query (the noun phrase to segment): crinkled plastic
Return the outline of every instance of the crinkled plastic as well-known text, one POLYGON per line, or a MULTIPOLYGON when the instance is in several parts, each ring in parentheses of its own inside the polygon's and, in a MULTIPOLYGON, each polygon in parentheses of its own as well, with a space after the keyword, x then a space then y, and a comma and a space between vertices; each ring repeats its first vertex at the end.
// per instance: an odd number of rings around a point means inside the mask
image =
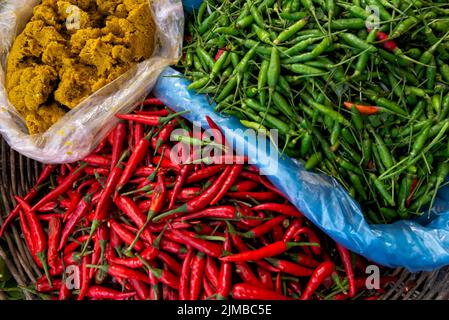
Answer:
POLYGON ((236 129, 244 130, 239 121, 234 117, 224 118, 214 113, 215 104, 211 103, 204 95, 199 95, 187 89, 189 81, 182 79, 177 71, 167 67, 153 89, 155 95, 176 111, 191 110, 185 117, 189 120, 199 124, 205 129, 209 128, 205 117, 209 116, 223 129, 227 140, 234 145, 239 153, 246 149, 245 154, 264 172, 272 170, 272 161, 278 161, 278 169, 276 174, 267 176, 289 199, 297 207, 317 226, 335 240, 351 250, 385 266, 394 267, 405 267, 411 271, 430 270, 449 264, 449 188, 444 188, 439 194, 431 215, 426 215, 415 221, 401 221, 388 225, 368 225, 358 204, 335 179, 320 173, 306 171, 300 162, 286 157, 280 159, 273 153, 268 152, 266 148, 260 148, 254 139, 245 139, 236 129))
POLYGON ((26 156, 45 163, 64 163, 78 160, 89 154, 116 124, 118 120, 113 115, 117 113, 128 113, 150 92, 161 71, 169 65, 176 64, 181 55, 184 20, 183 6, 181 0, 164 0, 150 1, 157 27, 155 37, 156 46, 152 57, 140 63, 111 83, 93 94, 69 112, 48 130, 44 133, 35 135, 29 135, 23 120, 8 100, 4 84, 5 80, 5 67, 9 50, 17 34, 21 32, 31 17, 33 8, 41 2, 37 0, 4 0, 0 12, 0 132, 11 147, 26 156))

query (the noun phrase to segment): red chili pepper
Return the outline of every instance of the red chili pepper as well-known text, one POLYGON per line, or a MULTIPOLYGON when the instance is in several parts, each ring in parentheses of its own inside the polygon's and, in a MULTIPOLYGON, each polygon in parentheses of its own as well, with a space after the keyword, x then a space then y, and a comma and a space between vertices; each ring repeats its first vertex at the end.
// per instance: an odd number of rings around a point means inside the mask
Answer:
POLYGON ((155 153, 156 153, 164 143, 168 142, 173 131, 176 127, 177 125, 175 121, 171 121, 162 128, 159 133, 154 148, 153 146, 155 153))
POLYGON ((281 197, 286 199, 286 196, 281 192, 267 180, 267 179, 260 175, 257 168, 254 169, 257 170, 253 172, 243 171, 242 172, 240 176, 243 178, 252 180, 261 184, 270 191, 277 194, 281 197))
POLYGON ((215 290, 210 283, 210 282, 205 274, 202 279, 202 285, 204 296, 205 297, 200 297, 201 300, 211 299, 211 297, 215 294, 215 290))
POLYGON ((255 182, 250 180, 245 180, 235 183, 230 189, 230 191, 235 192, 244 192, 251 191, 257 188, 258 186, 259 185, 255 182))
MULTIPOLYGON (((36 182, 35 187, 39 186, 44 183, 54 170, 56 167, 55 165, 47 164, 46 164, 43 169, 41 173, 36 182)), ((24 198, 24 200, 28 201, 28 200, 24 198)))
POLYGON ((38 259, 37 263, 39 267, 43 268, 48 281, 51 286, 51 281, 49 271, 49 267, 47 263, 47 238, 43 228, 35 212, 26 201, 19 197, 15 196, 16 201, 20 204, 23 209, 25 213, 25 217, 28 222, 32 240, 34 242, 33 247, 35 254, 38 259))
POLYGON ((91 154, 82 159, 82 161, 87 163, 90 165, 101 167, 105 168, 111 166, 111 158, 105 156, 93 154, 91 154))
POLYGON ((148 287, 143 282, 133 279, 128 279, 128 281, 136 292, 136 296, 141 300, 148 300, 150 295, 150 292, 148 287))
POLYGON ((50 284, 49 284, 45 276, 46 275, 44 275, 37 280, 35 287, 36 291, 42 293, 48 293, 53 291, 60 290, 60 289, 62 285, 62 280, 58 279, 54 280, 51 286, 50 284))
POLYGON ((180 276, 182 272, 182 265, 178 263, 175 259, 168 254, 162 251, 160 251, 157 257, 172 271, 177 275, 180 276))
POLYGON ((119 192, 123 187, 130 179, 136 170, 139 164, 145 157, 150 147, 149 140, 152 134, 151 132, 146 136, 140 140, 134 149, 128 161, 116 186, 116 192, 119 192))
POLYGON ((95 176, 96 174, 100 176, 108 176, 110 171, 109 169, 105 168, 97 168, 89 166, 87 166, 84 170, 87 175, 91 176, 95 176))
POLYGON ((61 235, 61 220, 57 218, 53 218, 49 220, 48 235, 48 262, 49 266, 52 270, 56 270, 61 263, 60 259, 58 255, 58 247, 61 235))
POLYGON ((165 105, 160 99, 156 98, 149 98, 145 100, 142 103, 143 106, 165 106, 165 105))
POLYGON ((42 213, 55 211, 55 210, 58 206, 58 202, 56 201, 51 201, 37 210, 38 212, 42 213))
POLYGON ((208 206, 212 200, 217 194, 220 190, 225 180, 226 180, 232 169, 229 165, 225 170, 213 183, 203 194, 185 204, 184 204, 177 208, 173 209, 153 218, 153 223, 161 220, 166 219, 174 215, 185 213, 189 213, 201 210, 208 206))
POLYGON ((151 267, 149 272, 155 277, 162 283, 170 287, 171 288, 178 290, 179 288, 179 278, 167 270, 164 270, 156 268, 151 267))
POLYGON ((296 264, 292 262, 285 260, 276 259, 272 258, 267 258, 273 265, 281 271, 285 273, 293 275, 299 277, 306 277, 310 276, 313 272, 313 270, 304 267, 296 264))
POLYGON ((192 259, 191 265, 190 288, 190 293, 189 300, 197 300, 199 296, 201 289, 202 280, 206 262, 205 256, 203 252, 198 252, 192 259))
POLYGON ((234 199, 247 200, 255 200, 260 202, 265 201, 273 201, 278 199, 279 197, 277 194, 270 191, 266 191, 264 192, 229 192, 228 191, 227 196, 234 199))
MULTIPOLYGON (((17 204, 14 208, 9 214, 5 220, 0 230, 0 238, 2 238, 7 228, 19 215, 20 207, 21 209, 20 204, 17 204)), ((32 201, 38 194, 38 192, 39 188, 35 187, 33 187, 25 196, 23 199, 28 203, 32 201)))
POLYGON ((246 283, 235 284, 232 290, 232 295, 233 299, 240 300, 294 300, 292 299, 280 294, 270 290, 265 289, 246 283))
POLYGON ((187 111, 177 113, 173 114, 163 117, 159 116, 154 116, 138 114, 117 114, 116 117, 123 120, 127 120, 147 125, 152 126, 159 126, 175 118, 180 115, 187 113, 187 111))
POLYGON ((214 61, 217 61, 223 54, 226 50, 226 48, 222 48, 218 50, 217 53, 214 58, 214 61))
POLYGON ((83 300, 87 294, 89 289, 89 284, 91 279, 90 276, 90 270, 87 266, 91 263, 91 254, 83 256, 82 260, 81 271, 81 285, 80 292, 78 296, 77 300, 83 300))
POLYGON ((163 110, 144 111, 135 111, 135 114, 149 116, 160 116, 164 117, 169 115, 171 113, 166 109, 161 109, 163 110))
POLYGON ((310 300, 313 294, 316 290, 323 282, 326 278, 330 276, 334 271, 335 266, 333 262, 325 261, 318 266, 313 272, 299 300, 310 300))
MULTIPOLYGON (((105 225, 103 224, 98 228, 97 232, 97 236, 95 240, 94 249, 92 254, 91 263, 92 264, 96 265, 97 264, 101 264, 104 262, 104 258, 106 250, 106 247, 109 240, 109 228, 105 225)), ((96 270, 92 268, 90 271, 89 276, 91 278, 93 278, 96 270)), ((103 278, 100 275, 96 278, 103 278)), ((98 272, 101 273, 103 272, 98 272)))
POLYGON ((194 256, 194 251, 191 249, 189 249, 186 257, 183 262, 179 286, 179 299, 182 300, 190 300, 189 281, 191 273, 191 266, 192 260, 194 256))
POLYGON ((89 236, 87 235, 82 235, 74 240, 74 241, 65 246, 63 252, 63 256, 67 256, 75 251, 80 245, 80 243, 82 243, 87 240, 89 236))
POLYGON ((285 232, 282 240, 286 242, 290 242, 296 236, 297 232, 302 226, 302 221, 299 219, 293 219, 285 232))
POLYGON ((165 157, 157 156, 153 158, 153 163, 154 165, 158 165, 160 162, 160 167, 162 168, 174 170, 176 172, 180 172, 181 168, 179 164, 172 162, 169 158, 165 157))
MULTIPOLYGON (((183 231, 177 230, 171 230, 171 233, 175 235, 177 242, 190 246, 207 255, 217 258, 221 256, 223 251, 221 246, 215 243, 205 240, 197 238, 192 237, 188 234, 183 231)), ((168 231, 166 234, 169 235, 168 231)))
POLYGON ((310 242, 319 244, 317 245, 319 246, 314 246, 310 247, 310 248, 315 255, 320 255, 321 253, 321 243, 319 238, 311 228, 307 227, 303 227, 299 229, 298 229, 296 235, 305 234, 310 242))
POLYGON ((346 273, 348 282, 348 296, 352 298, 353 297, 354 297, 356 293, 355 282, 355 278, 354 271, 352 265, 352 261, 350 253, 346 248, 337 243, 336 242, 336 247, 339 253, 346 273))
MULTIPOLYGON (((178 195, 177 200, 180 202, 186 202, 192 200, 200 195, 202 190, 200 187, 190 187, 182 189, 178 195)), ((168 195, 169 199, 172 195, 173 193, 173 190, 169 190, 168 193, 168 195)))
POLYGON ((275 282, 275 292, 279 294, 282 294, 282 286, 283 282, 282 279, 282 274, 283 273, 279 272, 276 277, 275 282))
POLYGON ((102 152, 105 149, 109 142, 108 139, 107 135, 104 139, 102 139, 95 149, 92 152, 92 154, 98 154, 102 152))
POLYGON ((164 180, 164 176, 161 174, 159 174, 157 179, 157 183, 153 191, 151 202, 148 212, 148 217, 150 218, 160 213, 161 209, 162 210, 166 200, 167 192, 166 185, 164 180))
POLYGON ((295 217, 303 217, 303 214, 294 207, 295 206, 290 205, 274 203, 263 203, 265 204, 258 205, 252 208, 253 210, 257 211, 261 211, 265 210, 275 212, 279 214, 295 217))
POLYGON ((352 107, 355 106, 356 110, 357 108, 361 115, 373 115, 379 113, 379 107, 375 106, 368 106, 357 104, 356 104, 349 102, 344 102, 344 106, 349 110, 352 110, 352 107))
POLYGON ((283 241, 279 241, 270 244, 261 248, 250 251, 247 251, 222 257, 219 259, 223 261, 236 262, 242 262, 259 260, 279 255, 287 251, 291 248, 297 246, 303 246, 305 243, 297 243, 295 242, 287 243, 283 241))
POLYGON ((208 255, 206 259, 205 276, 210 282, 214 288, 217 288, 219 279, 219 272, 220 272, 214 260, 209 256, 208 255))
MULTIPOLYGON (((113 220, 109 221, 110 226, 114 231, 121 239, 122 241, 128 245, 130 245, 134 242, 136 235, 134 234, 130 231, 123 227, 117 222, 113 220)), ((137 251, 142 251, 144 247, 143 243, 139 240, 137 240, 134 244, 133 248, 137 251)))
POLYGON ((178 218, 177 220, 181 221, 185 221, 195 219, 211 218, 226 219, 232 219, 237 218, 236 215, 236 210, 234 206, 231 206, 227 205, 225 206, 221 206, 211 207, 189 215, 178 218))
POLYGON ((389 36, 385 33, 386 32, 378 31, 377 36, 376 35, 377 40, 382 42, 385 49, 391 52, 396 53, 398 47, 395 41, 391 40, 389 40, 389 36))
POLYGON ((180 172, 177 176, 175 182, 172 193, 171 193, 169 205, 168 209, 171 210, 174 206, 185 182, 189 175, 193 169, 194 168, 190 165, 186 165, 181 168, 180 172))
POLYGON ((225 195, 229 190, 235 182, 243 169, 243 165, 234 165, 231 170, 228 176, 223 182, 222 187, 220 190, 210 202, 210 205, 214 205, 220 201, 225 195))
POLYGON ((75 210, 65 225, 62 234, 57 251, 61 251, 64 247, 69 237, 73 232, 76 226, 81 219, 89 213, 90 206, 92 199, 92 194, 88 193, 78 204, 75 210))
POLYGON ((100 300, 125 300, 130 298, 136 295, 136 292, 122 292, 114 290, 109 288, 98 286, 93 286, 88 289, 87 296, 90 298, 100 300))
POLYGON ((293 253, 295 254, 290 254, 290 258, 296 263, 297 263, 306 267, 312 268, 316 268, 319 264, 320 263, 309 256, 299 253, 293 253))
POLYGON ((235 262, 236 272, 244 282, 252 284, 258 286, 263 286, 263 284, 259 281, 257 277, 253 272, 249 265, 245 262, 235 262))
POLYGON ((135 123, 134 126, 133 135, 133 139, 134 145, 133 143, 133 148, 135 148, 140 140, 144 138, 145 133, 144 132, 144 125, 140 123, 135 123))
POLYGON ((86 265, 89 267, 97 268, 106 272, 113 277, 126 278, 124 279, 130 278, 138 280, 144 282, 151 285, 149 277, 145 274, 141 272, 115 264, 109 263, 111 264, 99 266, 91 265, 86 265))
POLYGON ((198 171, 192 173, 187 179, 186 184, 190 184, 206 180, 206 179, 210 178, 215 175, 224 170, 227 166, 225 165, 219 164, 221 165, 212 165, 198 171))
POLYGON ((31 232, 24 214, 23 210, 18 209, 19 215, 19 219, 22 232, 23 236, 24 234, 25 241, 29 249, 34 261, 38 264, 39 264, 39 259, 36 255, 35 247, 34 246, 34 242, 32 238, 31 232))
POLYGON ((123 151, 125 141, 127 132, 126 128, 126 124, 122 122, 121 122, 117 124, 117 125, 113 130, 111 134, 112 140, 113 140, 111 144, 112 148, 111 163, 111 170, 116 166, 123 151))
POLYGON ((269 290, 273 290, 274 289, 271 272, 267 271, 267 270, 260 267, 258 267, 257 270, 259 277, 260 281, 264 286, 265 288, 269 290))
POLYGON ((285 216, 277 216, 266 222, 242 234, 242 236, 243 236, 247 238, 256 238, 261 236, 271 231, 272 231, 273 227, 280 224, 281 223, 285 220, 285 216))
MULTIPOLYGON (((121 211, 130 219, 131 219, 138 228, 142 228, 146 223, 146 218, 140 211, 136 204, 130 198, 123 196, 117 196, 114 198, 114 202, 121 211)), ((151 243, 153 239, 152 234, 146 229, 144 229, 141 235, 144 240, 151 243)))
POLYGON ((187 250, 185 246, 169 240, 164 238, 162 238, 160 244, 160 248, 165 251, 172 253, 177 254, 177 255, 187 253, 187 250))
POLYGON ((72 187, 73 183, 79 179, 83 175, 86 164, 80 164, 77 168, 72 171, 67 177, 65 177, 62 183, 54 189, 48 193, 37 203, 33 206, 32 211, 36 210, 50 201, 57 199, 61 195, 68 191, 72 187))
MULTIPOLYGON (((235 247, 241 252, 245 252, 250 251, 250 250, 242 239, 240 238, 231 224, 228 224, 228 229, 231 240, 235 247)), ((278 272, 279 270, 274 267, 267 262, 263 260, 258 260, 254 262, 259 266, 271 272, 278 272)), ((231 251, 225 250, 229 253, 231 251)))
MULTIPOLYGON (((108 257, 108 261, 112 262, 112 263, 124 266, 133 269, 143 268, 144 264, 140 259, 136 257, 130 258, 118 258, 114 256, 110 255, 108 257)), ((154 246, 150 246, 146 248, 146 249, 142 251, 140 255, 144 260, 148 262, 153 260, 157 257, 159 253, 159 249, 152 247, 154 246)))
POLYGON ((59 291, 58 298, 58 300, 62 301, 63 300, 67 300, 69 299, 71 295, 71 291, 66 284, 66 283, 64 280, 59 291))

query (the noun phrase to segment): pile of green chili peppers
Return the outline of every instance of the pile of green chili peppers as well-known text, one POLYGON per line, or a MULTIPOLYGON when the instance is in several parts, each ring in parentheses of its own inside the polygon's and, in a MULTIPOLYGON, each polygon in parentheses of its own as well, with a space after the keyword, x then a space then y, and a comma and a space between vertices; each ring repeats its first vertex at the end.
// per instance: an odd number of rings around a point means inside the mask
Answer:
POLYGON ((425 213, 432 207, 438 189, 444 185, 449 172, 449 32, 449 4, 445 1, 395 1, 373 0, 344 1, 280 0, 232 0, 219 1, 207 0, 188 21, 184 55, 179 67, 192 82, 189 88, 208 95, 217 104, 216 111, 237 116, 245 126, 268 133, 270 129, 278 129, 281 152, 304 161, 306 169, 315 169, 335 177, 362 206, 369 220, 374 223, 386 223, 425 213))

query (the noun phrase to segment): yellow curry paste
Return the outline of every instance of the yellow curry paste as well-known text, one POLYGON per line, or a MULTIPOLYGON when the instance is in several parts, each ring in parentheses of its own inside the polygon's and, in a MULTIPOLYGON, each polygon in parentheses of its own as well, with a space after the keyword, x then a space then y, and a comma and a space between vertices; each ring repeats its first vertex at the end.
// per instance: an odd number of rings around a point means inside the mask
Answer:
POLYGON ((7 62, 6 87, 10 101, 24 118, 31 134, 44 132, 69 110, 73 108, 90 95, 127 71, 135 64, 149 58, 154 51, 154 34, 155 26, 148 0, 43 0, 41 4, 35 7, 32 18, 23 31, 16 39, 11 49, 7 62))

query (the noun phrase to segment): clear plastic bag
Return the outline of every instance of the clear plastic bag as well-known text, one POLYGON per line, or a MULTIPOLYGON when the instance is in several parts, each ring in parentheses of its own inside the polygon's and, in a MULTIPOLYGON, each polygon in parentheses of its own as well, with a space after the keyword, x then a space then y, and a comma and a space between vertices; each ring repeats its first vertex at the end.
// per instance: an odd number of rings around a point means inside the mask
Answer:
POLYGON ((43 134, 29 135, 23 119, 8 100, 5 85, 5 68, 9 51, 15 38, 23 29, 31 17, 33 8, 41 2, 37 0, 6 0, 0 13, 0 132, 11 147, 26 156, 45 163, 64 163, 76 161, 89 154, 95 147, 117 123, 115 113, 128 113, 150 92, 162 70, 169 65, 177 63, 181 55, 184 21, 184 14, 181 0, 158 0, 150 1, 156 25, 155 44, 155 50, 151 58, 136 65, 130 70, 106 86, 94 93, 69 112, 43 134))

